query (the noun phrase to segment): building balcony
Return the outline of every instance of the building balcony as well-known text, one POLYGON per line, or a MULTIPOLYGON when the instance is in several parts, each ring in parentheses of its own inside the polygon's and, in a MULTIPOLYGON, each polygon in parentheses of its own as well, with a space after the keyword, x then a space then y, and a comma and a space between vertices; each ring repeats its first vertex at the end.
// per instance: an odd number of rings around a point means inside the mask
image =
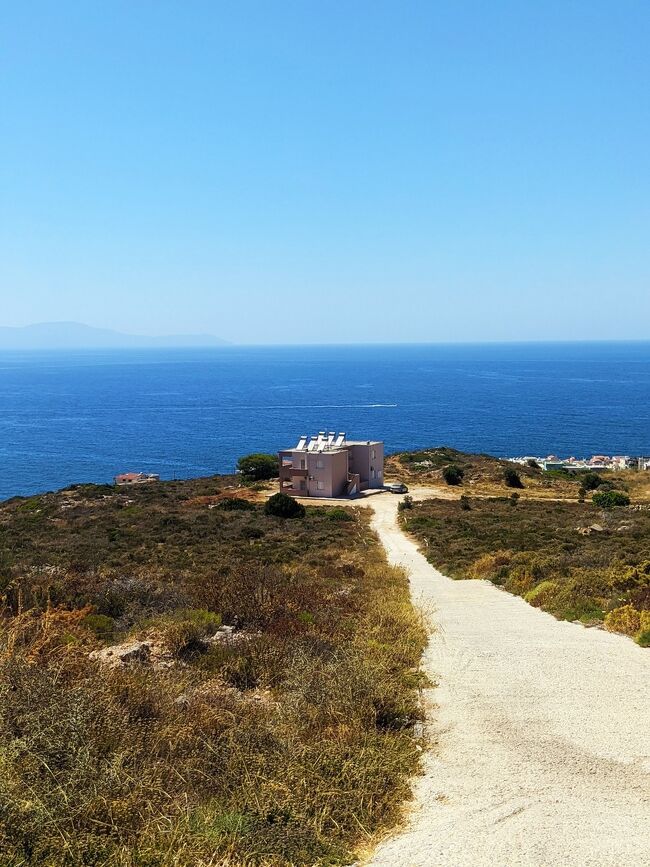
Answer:
POLYGON ((280 480, 289 480, 295 478, 301 478, 306 479, 308 475, 308 469, 296 468, 291 465, 286 464, 282 464, 279 469, 280 480))

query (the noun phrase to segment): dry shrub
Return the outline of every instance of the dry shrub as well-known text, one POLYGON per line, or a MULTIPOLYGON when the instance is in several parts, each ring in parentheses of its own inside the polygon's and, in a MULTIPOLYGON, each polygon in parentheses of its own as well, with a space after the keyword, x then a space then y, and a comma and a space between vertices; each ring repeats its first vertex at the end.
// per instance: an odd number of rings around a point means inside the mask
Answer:
MULTIPOLYGON (((168 513, 160 497, 182 489, 172 482, 156 491, 134 492, 138 509, 121 505, 115 523, 113 563, 56 573, 56 596, 76 610, 47 607, 45 587, 54 575, 44 573, 42 594, 33 597, 34 608, 0 624, 0 851, 7 864, 56 867, 216 867, 220 865, 293 865, 350 863, 355 849, 397 821, 420 757, 413 724, 419 717, 419 661, 427 634, 410 603, 407 576, 383 562, 367 530, 367 517, 335 522, 315 509, 291 526, 257 512, 186 509, 181 516, 168 513), (128 631, 157 630, 166 645, 179 654, 217 628, 219 617, 237 629, 238 640, 218 644, 172 668, 158 670, 145 663, 111 669, 88 657, 99 645, 96 615, 113 619, 116 642, 128 631)), ((96 541, 101 557, 101 516, 87 520, 91 506, 82 505, 75 538, 59 539, 61 549, 88 552, 96 541)), ((22 539, 23 551, 55 545, 40 524, 32 542, 22 539)), ((110 500, 96 507, 113 510, 110 500)))
POLYGON ((629 636, 633 636, 641 630, 641 613, 630 605, 624 605, 609 612, 606 616, 604 622, 604 626, 608 631, 622 633, 629 636))
POLYGON ((511 550, 498 550, 497 551, 486 553, 480 556, 468 569, 468 577, 472 579, 482 579, 493 581, 503 578, 507 574, 508 568, 512 562, 514 554, 511 550))

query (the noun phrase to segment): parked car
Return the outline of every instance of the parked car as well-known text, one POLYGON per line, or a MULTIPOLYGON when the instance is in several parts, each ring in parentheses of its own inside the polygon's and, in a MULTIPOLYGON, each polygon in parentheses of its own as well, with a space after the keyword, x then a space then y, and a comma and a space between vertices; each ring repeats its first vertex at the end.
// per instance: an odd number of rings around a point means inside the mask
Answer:
POLYGON ((409 489, 408 489, 407 485, 401 482, 396 483, 390 483, 385 485, 384 489, 392 493, 399 494, 407 493, 409 489))

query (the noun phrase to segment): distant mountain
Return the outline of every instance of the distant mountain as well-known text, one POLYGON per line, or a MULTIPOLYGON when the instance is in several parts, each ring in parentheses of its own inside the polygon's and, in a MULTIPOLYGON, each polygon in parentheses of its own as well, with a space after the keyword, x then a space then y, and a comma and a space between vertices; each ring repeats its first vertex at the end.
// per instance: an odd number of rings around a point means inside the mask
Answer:
POLYGON ((34 350, 41 349, 98 349, 121 348, 162 348, 207 347, 226 345, 227 341, 211 335, 174 335, 155 337, 122 333, 114 330, 97 328, 74 322, 50 322, 18 327, 0 326, 0 349, 34 350))

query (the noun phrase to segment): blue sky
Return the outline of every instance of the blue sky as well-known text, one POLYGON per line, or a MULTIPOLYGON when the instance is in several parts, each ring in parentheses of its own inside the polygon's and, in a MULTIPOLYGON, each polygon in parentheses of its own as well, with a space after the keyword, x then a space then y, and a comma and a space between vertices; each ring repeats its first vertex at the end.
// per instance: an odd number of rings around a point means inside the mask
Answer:
POLYGON ((115 0, 109 3, 28 2, 2 4, 0 24, 0 325, 68 319, 139 333, 211 332, 236 342, 312 342, 647 338, 650 320, 650 5, 646 2, 461 2, 338 2, 115 0))

